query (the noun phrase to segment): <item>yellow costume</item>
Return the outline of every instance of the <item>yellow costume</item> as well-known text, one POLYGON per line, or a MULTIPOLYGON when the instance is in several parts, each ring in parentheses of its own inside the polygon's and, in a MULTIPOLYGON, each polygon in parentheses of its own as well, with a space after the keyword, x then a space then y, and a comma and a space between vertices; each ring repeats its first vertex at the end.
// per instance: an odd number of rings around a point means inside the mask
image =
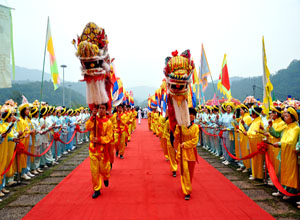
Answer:
POLYGON ((180 129, 177 125, 176 127, 175 134, 175 138, 179 140, 179 145, 178 147, 180 148, 180 144, 181 142, 184 146, 180 149, 177 152, 176 158, 182 165, 183 171, 181 171, 181 184, 183 192, 186 195, 190 195, 192 191, 192 182, 195 164, 197 157, 196 147, 198 142, 199 136, 199 129, 198 125, 194 124, 193 124, 188 127, 183 126, 181 127, 181 131, 180 133, 180 129))
MULTIPOLYGON (((271 163, 272 163, 274 168, 277 175, 278 177, 279 175, 279 170, 280 162, 277 158, 278 155, 280 151, 280 148, 276 148, 272 146, 269 145, 268 148, 268 152, 270 159, 271 163)), ((277 133, 280 133, 287 127, 286 123, 280 118, 278 118, 273 121, 272 126, 273 127, 269 128, 277 133)), ((280 134, 279 135, 278 137, 270 136, 268 137, 268 141, 271 143, 276 143, 280 141, 280 137, 279 139, 280 134)))
POLYGON ((132 111, 132 120, 133 118, 132 125, 132 133, 136 128, 136 119, 137 113, 135 109, 132 111))
MULTIPOLYGON (((250 154, 250 152, 248 148, 249 146, 249 144, 248 137, 242 133, 247 131, 246 130, 244 126, 240 120, 239 124, 239 128, 240 132, 239 131, 240 143, 241 153, 241 157, 244 157, 250 154)), ((243 115, 242 120, 244 121, 245 125, 249 127, 251 125, 252 121, 252 120, 248 112, 247 112, 243 115)), ((243 160, 243 163, 246 169, 248 169, 251 167, 250 163, 250 159, 246 160, 243 160)))
POLYGON ((175 148, 171 145, 170 138, 170 130, 169 119, 167 119, 165 123, 164 128, 163 136, 166 141, 168 156, 169 161, 170 163, 170 167, 172 172, 177 171, 178 168, 176 159, 176 155, 175 148))
POLYGON ((151 112, 149 112, 147 113, 148 123, 148 128, 150 132, 151 130, 151 119, 152 121, 151 116, 152 115, 151 112))
POLYGON ((299 173, 297 159, 297 155, 295 151, 296 149, 297 142, 300 142, 299 139, 300 129, 296 121, 292 123, 288 124, 286 129, 283 132, 283 134, 280 141, 281 145, 281 184, 288 187, 296 189, 299 189, 299 173))
POLYGON ((126 128, 127 130, 127 118, 125 114, 123 113, 120 114, 116 113, 115 112, 116 118, 116 124, 113 125, 115 126, 114 128, 115 132, 114 133, 115 143, 116 151, 118 151, 120 155, 124 155, 125 149, 125 140, 127 133, 126 128), (117 120, 118 117, 121 120, 117 120))
MULTIPOLYGON (((264 132, 259 128, 264 126, 261 118, 259 115, 258 117, 254 119, 247 133, 248 139, 249 139, 250 149, 250 153, 256 152, 257 150, 257 144, 261 142, 263 136, 257 132, 264 132)), ((259 179, 263 179, 264 177, 263 169, 264 159, 264 155, 262 154, 258 154, 251 159, 252 175, 255 178, 259 179)))
MULTIPOLYGON (((7 146, 8 147, 7 154, 7 159, 5 169, 7 168, 12 158, 14 151, 14 150, 16 143, 12 141, 10 141, 8 139, 13 139, 14 137, 14 133, 13 135, 15 128, 14 130, 14 126, 11 131, 8 134, 6 139, 7 141, 8 140, 7 146)), ((6 177, 10 177, 14 176, 14 174, 16 170, 15 163, 13 163, 10 168, 6 174, 6 177)), ((3 121, 3 126, 7 128, 9 127, 10 123, 4 122, 3 121)))
POLYGON ((160 120, 159 133, 159 137, 161 137, 161 147, 163 150, 165 158, 168 159, 167 141, 167 140, 164 135, 164 129, 166 120, 167 119, 162 116, 160 116, 160 120))
POLYGON ((132 140, 131 139, 132 127, 133 118, 132 120, 132 115, 133 113, 129 110, 130 111, 126 112, 127 118, 128 135, 128 141, 132 140))
POLYGON ((159 126, 158 128, 159 122, 159 113, 154 113, 154 132, 156 135, 157 137, 159 132, 159 126))
POLYGON ((116 136, 115 133, 115 125, 117 124, 116 119, 116 114, 112 114, 114 115, 108 116, 108 117, 112 124, 113 128, 113 136, 112 136, 113 138, 111 142, 110 143, 109 153, 110 159, 110 161, 111 165, 114 161, 114 151, 116 142, 115 137, 116 136))
MULTIPOLYGON (((7 159, 8 159, 7 155, 8 151, 8 136, 6 136, 3 141, 0 145, 0 175, 2 174, 6 167, 7 159)), ((0 133, 4 133, 7 129, 7 126, 0 124, 0 133)), ((2 183, 3 176, 0 176, 0 186, 2 183)))
MULTIPOLYGON (((22 131, 23 133, 22 137, 24 137, 21 141, 24 145, 25 152, 26 150, 27 152, 29 148, 30 136, 30 127, 27 120, 20 117, 20 119, 18 123, 17 124, 17 132, 22 131)), ((21 172, 23 168, 26 168, 27 166, 27 155, 25 154, 20 154, 18 157, 18 172, 21 172)))
POLYGON ((102 183, 102 178, 104 180, 108 180, 110 176, 110 170, 111 170, 109 158, 109 145, 113 138, 113 129, 112 124, 110 120, 106 118, 101 118, 97 117, 96 122, 96 135, 93 133, 95 132, 94 128, 95 122, 91 117, 86 123, 86 129, 90 131, 90 142, 89 146, 90 166, 91 170, 93 187, 94 191, 100 191, 102 183), (93 141, 94 136, 97 137, 97 145, 92 142, 93 141))

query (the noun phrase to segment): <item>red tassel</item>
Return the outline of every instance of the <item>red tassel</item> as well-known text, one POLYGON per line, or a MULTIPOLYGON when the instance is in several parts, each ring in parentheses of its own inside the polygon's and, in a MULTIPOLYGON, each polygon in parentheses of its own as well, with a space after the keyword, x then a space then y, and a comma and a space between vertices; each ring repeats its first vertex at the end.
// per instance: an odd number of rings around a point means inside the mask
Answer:
POLYGON ((174 57, 178 55, 178 51, 176 50, 172 52, 172 56, 174 57))

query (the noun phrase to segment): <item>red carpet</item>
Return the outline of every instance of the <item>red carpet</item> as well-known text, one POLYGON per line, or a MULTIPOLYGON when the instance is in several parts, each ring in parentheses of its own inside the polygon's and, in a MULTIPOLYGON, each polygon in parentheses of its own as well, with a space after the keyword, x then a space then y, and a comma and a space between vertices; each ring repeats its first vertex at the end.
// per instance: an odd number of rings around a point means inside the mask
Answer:
POLYGON ((168 163, 164 159, 163 153, 160 147, 159 139, 150 132, 147 127, 147 121, 143 120, 141 125, 137 125, 137 129, 132 136, 132 139, 125 151, 125 160, 116 159, 111 173, 110 186, 101 190, 101 195, 95 200, 91 198, 92 194, 91 176, 89 168, 89 159, 87 159, 69 175, 51 192, 32 209, 24 218, 30 220, 39 219, 43 220, 48 219, 54 220, 59 219, 78 219, 82 220, 95 219, 173 219, 265 219, 273 219, 273 217, 262 209, 220 173, 201 158, 196 166, 193 182, 193 191, 190 201, 185 201, 181 190, 180 177, 172 178, 168 163))

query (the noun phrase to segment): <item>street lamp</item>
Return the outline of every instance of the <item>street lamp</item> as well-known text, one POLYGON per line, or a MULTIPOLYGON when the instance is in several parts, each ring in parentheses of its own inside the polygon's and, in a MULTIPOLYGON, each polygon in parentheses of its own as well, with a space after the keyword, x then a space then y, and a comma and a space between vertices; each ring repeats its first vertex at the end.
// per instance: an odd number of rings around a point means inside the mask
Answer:
POLYGON ((63 65, 60 66, 63 68, 63 106, 65 106, 65 101, 64 88, 64 68, 65 68, 68 66, 66 65, 63 64, 63 65))
POLYGON ((68 86, 70 89, 70 103, 69 108, 71 108, 71 104, 72 94, 71 88, 72 86, 70 83, 68 86))

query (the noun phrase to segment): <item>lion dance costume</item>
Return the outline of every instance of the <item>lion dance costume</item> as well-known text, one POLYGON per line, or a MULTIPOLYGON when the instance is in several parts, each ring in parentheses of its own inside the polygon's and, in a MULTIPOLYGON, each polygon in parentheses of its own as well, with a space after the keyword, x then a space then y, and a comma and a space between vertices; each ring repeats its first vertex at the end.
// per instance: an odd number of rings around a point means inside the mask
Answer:
POLYGON ((195 67, 190 55, 190 51, 186 50, 179 56, 177 51, 172 52, 172 57, 166 57, 166 65, 164 69, 164 73, 166 77, 168 96, 168 108, 170 128, 170 137, 173 147, 178 148, 176 157, 180 165, 181 171, 181 184, 183 192, 185 195, 185 199, 189 199, 192 191, 192 186, 191 184, 196 160, 197 160, 196 146, 198 141, 199 133, 199 129, 197 125, 193 124, 190 120, 188 105, 189 84, 191 83, 191 77, 195 67), (175 142, 174 140, 175 135, 175 142))
MULTIPOLYGON (((87 92, 87 103, 92 110, 102 104, 107 104, 107 110, 111 110, 111 105, 112 99, 111 94, 110 63, 110 59, 108 51, 108 43, 107 36, 104 29, 99 27, 94 23, 90 22, 85 27, 80 37, 77 38, 77 52, 76 55, 80 60, 82 67, 82 74, 85 79, 81 80, 86 82, 87 92)), ((113 129, 111 121, 104 117, 93 116, 86 122, 86 127, 90 132, 90 142, 89 149, 90 163, 94 193, 93 198, 96 192, 100 195, 100 191, 103 179, 105 186, 108 186, 108 180, 110 176, 110 168, 109 153, 110 143, 113 138, 113 129), (93 141, 95 136, 99 142, 96 143, 93 141)), ((75 46, 76 41, 73 39, 73 43, 75 46)))

